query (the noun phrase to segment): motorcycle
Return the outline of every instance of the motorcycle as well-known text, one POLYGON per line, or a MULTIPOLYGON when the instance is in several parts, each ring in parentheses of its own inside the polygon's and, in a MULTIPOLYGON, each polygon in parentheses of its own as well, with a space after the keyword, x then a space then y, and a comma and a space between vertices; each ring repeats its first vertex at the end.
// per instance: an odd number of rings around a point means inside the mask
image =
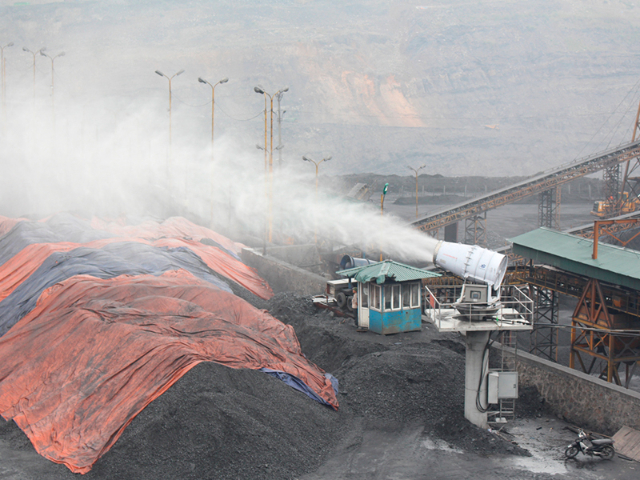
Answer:
POLYGON ((579 431, 578 438, 565 449, 565 456, 568 458, 575 458, 580 451, 585 455, 594 456, 598 456, 605 460, 611 460, 615 454, 615 450, 613 446, 614 441, 611 439, 592 439, 590 434, 586 434, 581 428, 579 431))

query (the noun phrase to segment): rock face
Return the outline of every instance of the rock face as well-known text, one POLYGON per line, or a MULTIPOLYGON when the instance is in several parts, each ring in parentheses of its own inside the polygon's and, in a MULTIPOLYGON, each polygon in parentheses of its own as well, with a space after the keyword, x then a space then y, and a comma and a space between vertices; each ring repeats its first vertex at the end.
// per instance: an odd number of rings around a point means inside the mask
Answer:
MULTIPOLYGON (((252 91, 260 83, 270 95, 288 85, 289 90, 282 98, 283 162, 298 163, 301 155, 327 150, 340 160, 327 168, 348 172, 371 171, 395 174, 404 163, 426 163, 431 174, 527 175, 604 149, 607 145, 630 141, 638 94, 639 66, 634 62, 640 7, 629 2, 582 0, 532 1, 518 0, 471 4, 467 1, 419 2, 352 0, 347 2, 292 0, 260 1, 129 2, 113 1, 14 6, 2 1, 0 23, 6 37, 30 42, 38 38, 53 38, 69 52, 56 70, 61 77, 57 102, 94 100, 97 94, 110 94, 111 119, 117 106, 139 103, 138 111, 152 103, 155 116, 165 114, 166 85, 152 74, 156 68, 187 71, 173 82, 175 142, 197 132, 206 148, 207 116, 210 91, 195 81, 198 75, 232 79, 216 91, 218 110, 217 134, 251 146, 261 138, 263 100, 252 91)), ((31 90, 16 85, 30 85, 30 58, 11 53, 7 69, 13 97, 29 98, 31 90)), ((45 70, 38 72, 39 81, 46 81, 45 70)), ((61 102, 59 124, 65 124, 61 102)))

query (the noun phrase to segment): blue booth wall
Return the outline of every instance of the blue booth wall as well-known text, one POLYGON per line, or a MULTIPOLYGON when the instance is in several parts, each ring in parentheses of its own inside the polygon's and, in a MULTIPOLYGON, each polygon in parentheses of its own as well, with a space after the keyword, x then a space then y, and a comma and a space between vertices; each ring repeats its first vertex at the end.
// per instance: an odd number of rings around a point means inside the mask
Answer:
MULTIPOLYGON (((420 306, 408 308, 404 307, 399 310, 384 311, 379 311, 369 308, 369 330, 382 335, 392 334, 411 331, 417 331, 421 330, 422 314, 420 306)), ((384 306, 384 289, 381 289, 381 306, 384 306)))

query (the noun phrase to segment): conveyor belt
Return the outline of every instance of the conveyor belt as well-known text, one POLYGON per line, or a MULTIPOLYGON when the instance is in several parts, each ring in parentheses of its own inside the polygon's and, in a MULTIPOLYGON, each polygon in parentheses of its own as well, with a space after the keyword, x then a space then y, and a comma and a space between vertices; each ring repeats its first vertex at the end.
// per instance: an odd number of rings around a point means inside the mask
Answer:
POLYGON ((429 232, 461 220, 472 217, 487 211, 522 199, 528 196, 540 193, 577 178, 630 160, 640 155, 640 141, 635 141, 598 154, 563 165, 556 168, 533 176, 512 186, 497 190, 463 203, 447 207, 411 222, 418 229, 429 232))

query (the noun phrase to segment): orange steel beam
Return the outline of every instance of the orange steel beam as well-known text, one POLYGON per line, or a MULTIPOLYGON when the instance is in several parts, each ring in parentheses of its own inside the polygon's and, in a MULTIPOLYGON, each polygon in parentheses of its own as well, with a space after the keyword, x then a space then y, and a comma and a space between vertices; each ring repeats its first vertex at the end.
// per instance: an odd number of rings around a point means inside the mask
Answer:
MULTIPOLYGON (((561 293, 576 298, 580 298, 589 281, 589 278, 555 269, 542 266, 536 266, 527 268, 521 268, 513 272, 511 277, 508 272, 504 282, 514 283, 527 283, 561 293)), ((626 313, 635 317, 640 317, 640 297, 640 292, 615 286, 600 282, 600 286, 604 297, 603 302, 607 308, 626 313)), ((640 328, 640 318, 637 319, 640 328)))
POLYGON ((598 155, 568 164, 515 185, 492 193, 441 212, 427 216, 410 223, 418 229, 427 232, 443 227, 447 225, 522 199, 528 196, 540 193, 578 178, 614 165, 628 161, 640 155, 640 141, 636 141, 598 155))
MULTIPOLYGON (((601 228, 607 225, 627 225, 627 229, 634 224, 640 223, 640 219, 622 219, 618 220, 613 220, 595 221, 593 229, 593 251, 592 258, 597 260, 598 248, 598 241, 601 228)), ((616 239, 622 246, 626 246, 629 242, 639 236, 640 232, 637 233, 629 239, 623 241, 613 234, 618 232, 607 229, 603 229, 602 232, 604 235, 608 235, 616 239)))

